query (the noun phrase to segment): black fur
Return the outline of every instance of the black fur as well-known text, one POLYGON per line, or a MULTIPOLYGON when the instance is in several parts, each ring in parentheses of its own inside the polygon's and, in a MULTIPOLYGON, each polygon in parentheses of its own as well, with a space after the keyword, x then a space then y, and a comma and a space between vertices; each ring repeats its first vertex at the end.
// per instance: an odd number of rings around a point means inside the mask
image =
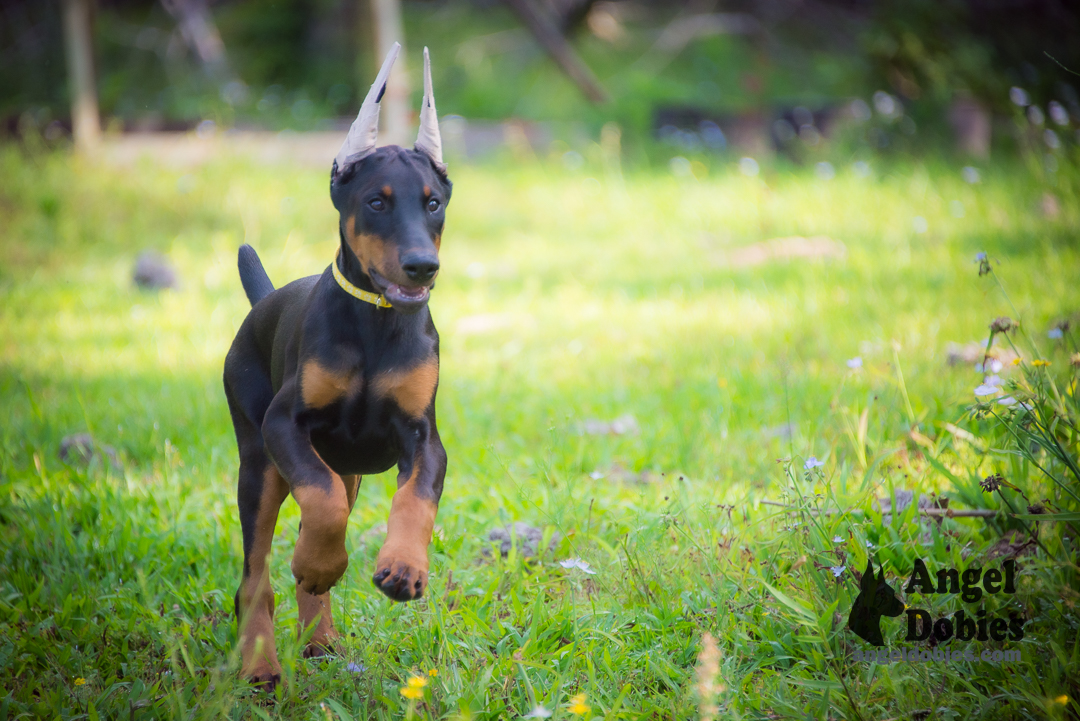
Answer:
POLYGON ((265 271, 255 250, 249 244, 244 244, 239 248, 238 259, 238 268, 241 282, 247 297, 252 306, 274 291, 274 287, 265 271))

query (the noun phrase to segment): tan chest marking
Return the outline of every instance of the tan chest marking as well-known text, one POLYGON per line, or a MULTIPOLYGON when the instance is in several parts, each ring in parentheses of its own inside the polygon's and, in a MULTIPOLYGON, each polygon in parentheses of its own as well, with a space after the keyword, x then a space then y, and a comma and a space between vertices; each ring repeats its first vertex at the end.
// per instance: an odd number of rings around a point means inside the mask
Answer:
POLYGON ((407 415, 416 418, 424 414, 432 399, 438 380, 439 369, 437 359, 433 359, 406 371, 392 371, 381 374, 373 380, 372 388, 378 396, 392 398, 407 415))
POLYGON ((304 362, 301 379, 301 390, 303 401, 308 408, 323 408, 347 395, 358 393, 362 384, 362 380, 360 376, 351 372, 339 372, 326 369, 316 360, 312 359, 304 362))

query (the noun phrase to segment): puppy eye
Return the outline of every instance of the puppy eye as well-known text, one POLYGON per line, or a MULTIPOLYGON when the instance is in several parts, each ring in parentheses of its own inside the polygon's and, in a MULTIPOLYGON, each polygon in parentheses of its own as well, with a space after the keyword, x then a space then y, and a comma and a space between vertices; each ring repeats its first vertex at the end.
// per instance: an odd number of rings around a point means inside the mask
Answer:
POLYGON ((381 211, 385 209, 385 203, 381 198, 376 198, 368 202, 369 207, 376 211, 381 211))
POLYGON ((440 203, 437 199, 433 198, 427 202, 427 208, 429 212, 434 212, 440 207, 440 203))

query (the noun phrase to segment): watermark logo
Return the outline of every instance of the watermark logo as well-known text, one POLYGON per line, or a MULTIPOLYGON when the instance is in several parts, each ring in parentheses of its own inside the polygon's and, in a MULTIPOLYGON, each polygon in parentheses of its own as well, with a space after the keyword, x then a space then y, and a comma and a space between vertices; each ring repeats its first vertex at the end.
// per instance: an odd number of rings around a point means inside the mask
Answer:
MULTIPOLYGON (((855 600, 848 619, 848 628, 869 644, 878 647, 878 651, 856 651, 855 661, 874 660, 879 663, 934 660, 948 662, 961 659, 999 662, 1019 657, 1019 651, 984 651, 976 656, 970 649, 887 649, 880 625, 881 617, 907 616, 907 632, 903 640, 909 642, 931 641, 932 646, 952 640, 957 642, 980 641, 1018 641, 1024 638, 1024 619, 1011 612, 1007 618, 988 616, 984 608, 970 615, 962 609, 936 619, 928 610, 906 607, 892 587, 886 582, 882 566, 876 573, 872 559, 868 559, 866 570, 860 582, 860 592, 855 600)), ((955 594, 964 603, 977 604, 985 594, 1015 594, 1016 569, 1014 560, 1006 560, 1000 569, 969 568, 963 571, 953 568, 944 568, 936 571, 936 581, 923 561, 916 558, 911 576, 903 591, 922 595, 955 594)))
MULTIPOLYGON (((1015 614, 1010 613, 1008 618, 987 618, 985 610, 980 609, 974 617, 966 616, 963 610, 956 612, 952 619, 945 617, 934 620, 930 613, 922 609, 906 609, 908 619, 906 641, 923 641, 932 635, 940 643, 955 637, 959 641, 979 640, 1018 641, 1024 637, 1023 620, 1015 614)), ((961 573, 958 569, 943 568, 937 571, 937 584, 933 584, 928 568, 921 559, 916 559, 911 577, 905 589, 907 593, 918 592, 924 595, 937 594, 960 594, 961 601, 974 604, 982 599, 984 591, 992 595, 998 593, 1015 594, 1015 560, 1006 560, 999 569, 968 568, 961 573)))
POLYGON ((885 582, 883 567, 875 577, 872 559, 868 559, 867 567, 862 577, 859 594, 856 598, 848 620, 848 628, 867 642, 878 647, 885 646, 880 627, 881 616, 894 617, 901 615, 905 609, 905 605, 901 602, 894 589, 885 582))

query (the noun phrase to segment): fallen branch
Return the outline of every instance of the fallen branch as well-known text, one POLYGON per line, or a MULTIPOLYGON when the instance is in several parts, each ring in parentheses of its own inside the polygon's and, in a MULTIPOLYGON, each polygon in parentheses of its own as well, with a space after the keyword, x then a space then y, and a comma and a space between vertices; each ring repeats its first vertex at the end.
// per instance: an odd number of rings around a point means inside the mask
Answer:
MULTIPOLYGON (((933 517, 967 517, 990 518, 995 517, 999 512, 994 510, 982 509, 965 509, 937 508, 918 508, 918 513, 933 517)), ((803 510, 795 506, 774 501, 764 500, 761 504, 770 506, 788 509, 792 512, 803 510)), ((813 515, 836 515, 842 512, 836 510, 805 509, 813 515)), ((862 514, 862 510, 854 509, 847 513, 862 514)), ((892 513, 886 509, 885 513, 892 513)))

